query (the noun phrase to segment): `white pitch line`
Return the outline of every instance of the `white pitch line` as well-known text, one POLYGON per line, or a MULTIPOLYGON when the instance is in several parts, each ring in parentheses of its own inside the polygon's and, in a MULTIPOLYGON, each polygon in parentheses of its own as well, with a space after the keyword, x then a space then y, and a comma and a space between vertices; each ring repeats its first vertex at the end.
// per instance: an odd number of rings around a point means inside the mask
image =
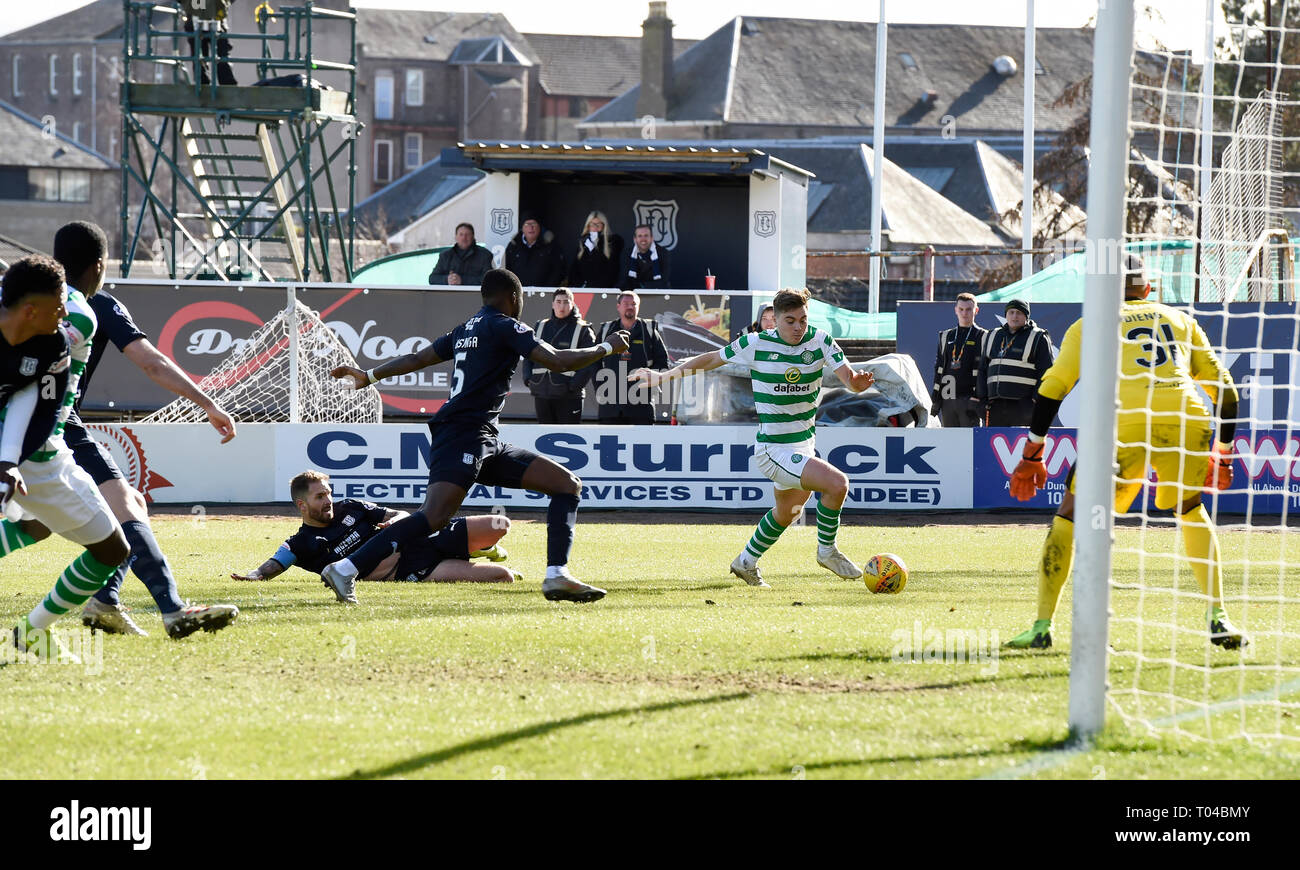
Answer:
MULTIPOLYGON (((1279 700, 1284 696, 1300 691, 1300 677, 1271 689, 1260 690, 1238 698, 1215 703, 1203 710, 1192 710, 1155 720, 1150 724, 1157 729, 1237 708, 1243 705, 1270 700, 1279 700)), ((1076 756, 1088 751, 1093 747, 1086 745, 1074 745, 1031 758, 1026 761, 1008 768, 978 777, 977 780, 1015 780, 1031 774, 1061 766, 1076 756)))

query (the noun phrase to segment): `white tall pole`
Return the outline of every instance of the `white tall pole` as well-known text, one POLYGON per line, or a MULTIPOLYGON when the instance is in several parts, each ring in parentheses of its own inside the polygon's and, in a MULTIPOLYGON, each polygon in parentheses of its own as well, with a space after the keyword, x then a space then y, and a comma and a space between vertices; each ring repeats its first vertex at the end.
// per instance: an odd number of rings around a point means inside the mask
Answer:
POLYGON ((1093 98, 1091 112, 1091 159, 1088 178, 1087 250, 1081 359, 1085 361, 1080 374, 1081 406, 1089 409, 1079 428, 1074 532, 1077 556, 1073 572, 1073 621, 1071 651, 1069 722, 1073 736, 1086 739, 1104 726, 1107 666, 1108 607, 1112 544, 1119 338, 1130 95, 1129 86, 1134 24, 1133 0, 1112 0, 1100 6, 1094 42, 1093 98))
POLYGON ((301 420, 301 407, 299 357, 299 324, 296 308, 296 289, 291 283, 287 288, 286 326, 288 331, 289 377, 289 422, 298 424, 301 420))
MULTIPOLYGON (((1021 214, 1022 222, 1022 248, 1025 252, 1033 248, 1034 208, 1034 161, 1035 157, 1034 116, 1034 107, 1036 76, 1036 46, 1035 0, 1026 0, 1026 18, 1024 60, 1023 155, 1023 193, 1021 214)), ((1033 254, 1022 253, 1022 279, 1030 277, 1033 271, 1033 254)))
POLYGON ((878 313, 880 309, 880 282, 882 239, 882 187, 881 178, 883 167, 887 45, 886 0, 880 0, 877 30, 872 143, 873 152, 871 236, 871 248, 874 255, 870 260, 869 313, 878 313))
POLYGON ((1201 88, 1201 130, 1200 179, 1199 202, 1204 203, 1209 195, 1212 177, 1213 139, 1214 37, 1215 0, 1206 0, 1205 43, 1205 56, 1203 60, 1201 88))

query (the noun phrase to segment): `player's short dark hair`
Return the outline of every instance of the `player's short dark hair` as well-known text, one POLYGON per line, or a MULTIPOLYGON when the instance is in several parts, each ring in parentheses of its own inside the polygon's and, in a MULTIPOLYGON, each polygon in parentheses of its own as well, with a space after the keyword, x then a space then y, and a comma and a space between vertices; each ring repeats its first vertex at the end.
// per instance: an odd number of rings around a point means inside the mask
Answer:
POLYGON ((522 293, 522 285, 518 277, 508 269, 499 268, 490 270, 485 274, 481 286, 481 296, 486 301, 490 301, 504 295, 512 295, 516 292, 522 293))
POLYGON ((63 226, 55 233, 53 247, 53 256, 63 267, 67 276, 77 278, 98 261, 107 258, 108 245, 107 238, 102 228, 92 222, 82 221, 74 221, 63 226))
POLYGON ((305 499, 313 483, 322 483, 328 487, 330 478, 327 474, 313 470, 308 470, 297 475, 290 481, 290 489, 291 497, 294 502, 305 499))
POLYGON ((0 304, 7 308, 12 308, 22 303, 27 296, 35 294, 46 295, 62 295, 65 282, 65 272, 59 262, 48 256, 37 254, 22 258, 11 265, 0 281, 0 304))
POLYGON ((772 303, 775 313, 779 315, 787 311, 807 306, 810 299, 810 292, 805 288, 794 289, 786 288, 777 293, 772 303))
POLYGON ((956 298, 956 302, 969 301, 978 305, 978 301, 972 292, 962 292, 956 298))

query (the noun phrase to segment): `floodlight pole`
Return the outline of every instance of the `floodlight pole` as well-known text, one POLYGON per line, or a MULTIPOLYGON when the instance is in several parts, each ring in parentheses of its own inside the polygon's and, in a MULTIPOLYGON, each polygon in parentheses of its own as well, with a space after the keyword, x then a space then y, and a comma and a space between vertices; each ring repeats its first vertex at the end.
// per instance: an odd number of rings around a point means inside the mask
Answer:
POLYGON ((1034 129, 1036 72, 1037 68, 1035 38, 1036 34, 1035 11, 1035 0, 1026 0, 1026 18, 1023 74, 1024 78, 1023 136, 1023 192, 1021 212, 1022 232, 1022 280, 1030 277, 1033 272, 1033 254, 1028 252, 1033 249, 1034 209, 1034 174, 1035 144, 1034 129))
POLYGON ((1083 311, 1080 390, 1081 406, 1088 409, 1079 427, 1074 533, 1077 555, 1074 570, 1069 712, 1071 735, 1077 739, 1088 739, 1105 725, 1108 619, 1112 548, 1120 310, 1122 294, 1124 223, 1130 95, 1129 85, 1134 25, 1134 0, 1111 0, 1100 6, 1094 44, 1093 97, 1091 111, 1091 161, 1088 174, 1087 265, 1083 311))
POLYGON ((880 280, 882 241, 882 187, 881 178, 883 167, 887 42, 886 0, 880 0, 877 28, 872 145, 873 150, 871 236, 871 247, 873 255, 870 259, 869 313, 878 313, 880 309, 880 280))

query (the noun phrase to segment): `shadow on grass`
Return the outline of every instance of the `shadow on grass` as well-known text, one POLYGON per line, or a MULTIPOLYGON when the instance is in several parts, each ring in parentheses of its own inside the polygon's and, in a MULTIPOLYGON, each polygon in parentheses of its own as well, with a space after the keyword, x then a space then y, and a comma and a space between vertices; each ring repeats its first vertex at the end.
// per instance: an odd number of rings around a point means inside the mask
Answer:
POLYGON ((806 774, 816 771, 906 763, 916 763, 934 761, 954 761, 984 758, 992 759, 1006 757, 1028 752, 1045 752, 1062 749, 1065 744, 1058 740, 1038 740, 1022 739, 1009 746, 993 749, 958 752, 943 752, 925 755, 874 757, 835 760, 788 766, 712 772, 674 777, 678 780, 698 780, 731 779, 750 777, 774 777, 779 776, 792 778, 796 774, 806 774))
MULTIPOLYGON (((802 661, 816 662, 831 661, 855 661, 878 664, 907 664, 907 661, 899 661, 895 656, 884 654, 866 649, 852 651, 840 652, 810 653, 783 657, 771 657, 759 660, 777 662, 802 661)), ((1048 651, 1027 651, 998 649, 998 660, 1020 661, 1031 658, 1047 660, 1047 661, 1068 659, 1068 651, 1055 649, 1048 651)), ((980 661, 972 653, 970 663, 974 664, 980 661)), ((916 662, 922 664, 927 662, 916 662)))
POLYGON ((751 692, 737 692, 701 698, 679 700, 638 707, 627 707, 608 711, 587 713, 559 720, 538 723, 530 726, 469 741, 382 767, 366 771, 358 770, 338 779, 375 779, 411 773, 431 765, 440 764, 465 754, 498 748, 507 744, 544 735, 560 729, 633 714, 654 713, 702 705, 727 702, 751 697, 751 692))

